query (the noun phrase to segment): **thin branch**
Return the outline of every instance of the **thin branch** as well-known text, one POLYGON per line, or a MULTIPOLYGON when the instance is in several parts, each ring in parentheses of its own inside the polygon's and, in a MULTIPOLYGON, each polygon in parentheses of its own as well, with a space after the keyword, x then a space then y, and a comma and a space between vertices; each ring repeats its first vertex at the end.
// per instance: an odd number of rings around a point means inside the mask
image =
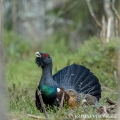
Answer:
POLYGON ((107 41, 106 39, 107 43, 110 41, 111 30, 111 26, 112 20, 113 19, 109 18, 108 19, 107 32, 107 36, 106 34, 107 38, 106 37, 107 41))
POLYGON ((29 114, 26 115, 31 118, 44 120, 47 119, 45 117, 37 116, 29 114))
POLYGON ((108 103, 112 105, 116 105, 118 103, 114 101, 109 98, 106 98, 107 102, 108 103))
POLYGON ((119 34, 119 27, 118 23, 120 22, 118 22, 119 20, 116 16, 115 21, 115 33, 118 38, 119 34))
POLYGON ((115 1, 116 0, 112 0, 112 8, 119 20, 120 20, 120 16, 114 5, 115 1))
POLYGON ((117 104, 115 105, 111 105, 105 108, 108 110, 109 109, 116 109, 117 108, 117 104))
POLYGON ((98 20, 94 13, 91 5, 90 0, 86 0, 90 13, 97 25, 102 29, 102 25, 101 24, 98 20))
POLYGON ((106 106, 103 106, 104 115, 108 116, 106 115, 108 115, 107 111, 106 106))
MULTIPOLYGON (((101 38, 107 38, 106 37, 106 31, 105 24, 106 26, 105 20, 105 16, 103 14, 102 19, 102 26, 101 35, 100 33, 101 38)), ((102 42, 104 42, 103 39, 102 40, 102 42)))
POLYGON ((47 118, 47 114, 46 110, 45 105, 42 98, 41 92, 37 87, 37 94, 38 94, 41 105, 43 112, 46 118, 47 118))
POLYGON ((62 111, 63 106, 64 98, 65 93, 63 92, 60 104, 60 109, 62 113, 62 111))

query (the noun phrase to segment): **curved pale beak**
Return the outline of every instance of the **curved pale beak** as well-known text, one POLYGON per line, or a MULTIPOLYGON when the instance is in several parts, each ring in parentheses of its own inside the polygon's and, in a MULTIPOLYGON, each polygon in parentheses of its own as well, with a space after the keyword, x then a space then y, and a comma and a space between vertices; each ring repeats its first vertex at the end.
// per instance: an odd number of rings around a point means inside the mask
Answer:
POLYGON ((39 52, 35 52, 35 56, 37 57, 41 57, 41 54, 39 52))

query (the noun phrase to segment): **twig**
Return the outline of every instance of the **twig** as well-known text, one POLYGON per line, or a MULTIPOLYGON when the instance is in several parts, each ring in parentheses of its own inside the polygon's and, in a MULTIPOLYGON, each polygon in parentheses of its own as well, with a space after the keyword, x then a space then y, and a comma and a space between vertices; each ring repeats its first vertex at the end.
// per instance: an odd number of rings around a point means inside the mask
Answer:
POLYGON ((29 114, 27 114, 27 116, 32 118, 44 120, 47 119, 45 117, 37 116, 29 114))
POLYGON ((108 115, 107 111, 106 106, 103 106, 103 110, 105 115, 107 116, 108 115))
POLYGON ((117 105, 111 105, 107 107, 105 108, 107 109, 113 109, 117 108, 117 105))
POLYGON ((102 25, 101 24, 96 17, 94 13, 91 5, 90 0, 86 0, 90 13, 94 20, 101 29, 102 29, 102 25))
POLYGON ((116 105, 118 103, 114 101, 109 98, 106 98, 107 102, 111 105, 116 105))
POLYGON ((65 94, 63 91, 62 98, 60 104, 60 109, 62 113, 63 104, 64 100, 64 96, 65 94))
POLYGON ((120 20, 120 16, 114 5, 115 1, 116 0, 112 0, 112 8, 119 20, 120 20))
POLYGON ((100 106, 100 108, 96 108, 97 112, 100 114, 108 115, 108 113, 112 113, 113 111, 111 110, 116 110, 117 106, 118 105, 112 105, 108 106, 100 106))
POLYGON ((37 87, 37 94, 38 94, 41 105, 43 112, 46 118, 47 118, 47 114, 46 110, 45 105, 42 98, 41 92, 37 87))

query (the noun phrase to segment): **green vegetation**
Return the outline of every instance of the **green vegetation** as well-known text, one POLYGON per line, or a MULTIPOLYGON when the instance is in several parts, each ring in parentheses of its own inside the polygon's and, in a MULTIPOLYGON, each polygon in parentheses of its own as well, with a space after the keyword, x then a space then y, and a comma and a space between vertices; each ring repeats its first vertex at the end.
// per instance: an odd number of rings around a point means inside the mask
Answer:
MULTIPOLYGON (((34 54, 36 51, 40 51, 49 53, 53 59, 53 74, 57 71, 66 66, 67 65, 74 63, 74 62, 85 66, 89 68, 99 79, 102 85, 106 86, 108 88, 103 87, 102 98, 100 102, 100 105, 106 104, 105 102, 105 98, 108 97, 112 98, 113 100, 117 100, 118 94, 117 95, 118 88, 114 75, 114 71, 116 71, 116 56, 117 40, 116 42, 112 42, 103 45, 100 40, 101 39, 96 38, 92 38, 81 45, 73 52, 69 47, 64 39, 58 40, 57 41, 55 37, 52 37, 51 39, 35 45, 35 43, 30 43, 22 37, 18 36, 14 36, 13 33, 5 33, 5 39, 4 43, 6 52, 6 69, 5 67, 6 79, 8 88, 9 100, 9 110, 11 114, 11 115, 16 116, 24 120, 29 118, 26 118, 26 114, 42 115, 43 117, 43 114, 38 111, 35 106, 34 97, 35 91, 39 81, 41 74, 41 69, 37 67, 37 66, 34 61, 35 57, 34 54)), ((76 109, 76 114, 84 113, 84 109, 76 109)), ((63 116, 71 112, 67 109, 63 109, 63 116)), ((50 116, 52 116, 54 112, 50 109, 49 112, 50 116)), ((91 113, 94 113, 93 109, 88 111, 91 113)), ((60 111, 54 114, 60 115, 60 111)))

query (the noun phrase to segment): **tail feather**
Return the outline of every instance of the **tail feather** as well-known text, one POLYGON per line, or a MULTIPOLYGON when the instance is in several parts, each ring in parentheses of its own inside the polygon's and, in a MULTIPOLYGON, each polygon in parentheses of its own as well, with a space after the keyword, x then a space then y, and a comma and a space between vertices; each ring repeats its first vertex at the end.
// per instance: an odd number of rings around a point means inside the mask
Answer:
POLYGON ((74 75, 75 70, 74 67, 68 67, 68 69, 66 73, 67 80, 66 78, 62 80, 65 81, 63 83, 67 85, 73 84, 72 83, 72 79, 74 78, 75 74, 74 75))
POLYGON ((85 66, 78 75, 78 79, 75 80, 77 80, 75 84, 75 86, 82 82, 82 81, 88 74, 90 70, 85 68, 85 66), (85 72, 82 72, 83 71, 85 72), (82 76, 79 76, 80 75, 82 76))
POLYGON ((56 73, 57 74, 53 75, 53 79, 57 82, 59 86, 63 87, 65 90, 69 89, 73 89, 77 91, 79 93, 89 94, 95 96, 98 100, 101 96, 101 86, 97 77, 91 72, 90 71, 89 69, 83 66, 75 64, 73 64, 69 66, 64 68, 56 73))
POLYGON ((97 90, 99 90, 100 85, 98 84, 97 84, 92 87, 90 87, 82 92, 85 94, 92 93, 92 92, 96 93, 97 90))
MULTIPOLYGON (((101 94, 96 94, 96 96, 94 97, 99 98, 98 101, 101 97, 101 94)), ((102 91, 97 91, 100 93, 102 91)), ((91 95, 92 95, 92 94, 91 93, 91 95)), ((93 95, 94 95, 94 94, 93 93, 93 95)))
POLYGON ((94 77, 95 77, 90 71, 85 78, 83 78, 85 79, 80 81, 82 81, 82 85, 83 87, 90 82, 93 82, 94 81, 94 77))
POLYGON ((97 94, 95 95, 100 95, 98 94, 102 91, 99 89, 94 90, 96 91, 91 91, 90 95, 91 94, 92 95, 97 94))
POLYGON ((68 69, 68 67, 65 67, 65 68, 59 71, 54 75, 53 74, 53 79, 59 84, 57 85, 61 85, 63 81, 66 76, 66 73, 68 69))
POLYGON ((83 83, 81 89, 81 91, 84 91, 86 88, 87 86, 89 88, 96 85, 97 83, 99 86, 98 81, 97 82, 95 77, 94 79, 92 79, 86 83, 83 83))

